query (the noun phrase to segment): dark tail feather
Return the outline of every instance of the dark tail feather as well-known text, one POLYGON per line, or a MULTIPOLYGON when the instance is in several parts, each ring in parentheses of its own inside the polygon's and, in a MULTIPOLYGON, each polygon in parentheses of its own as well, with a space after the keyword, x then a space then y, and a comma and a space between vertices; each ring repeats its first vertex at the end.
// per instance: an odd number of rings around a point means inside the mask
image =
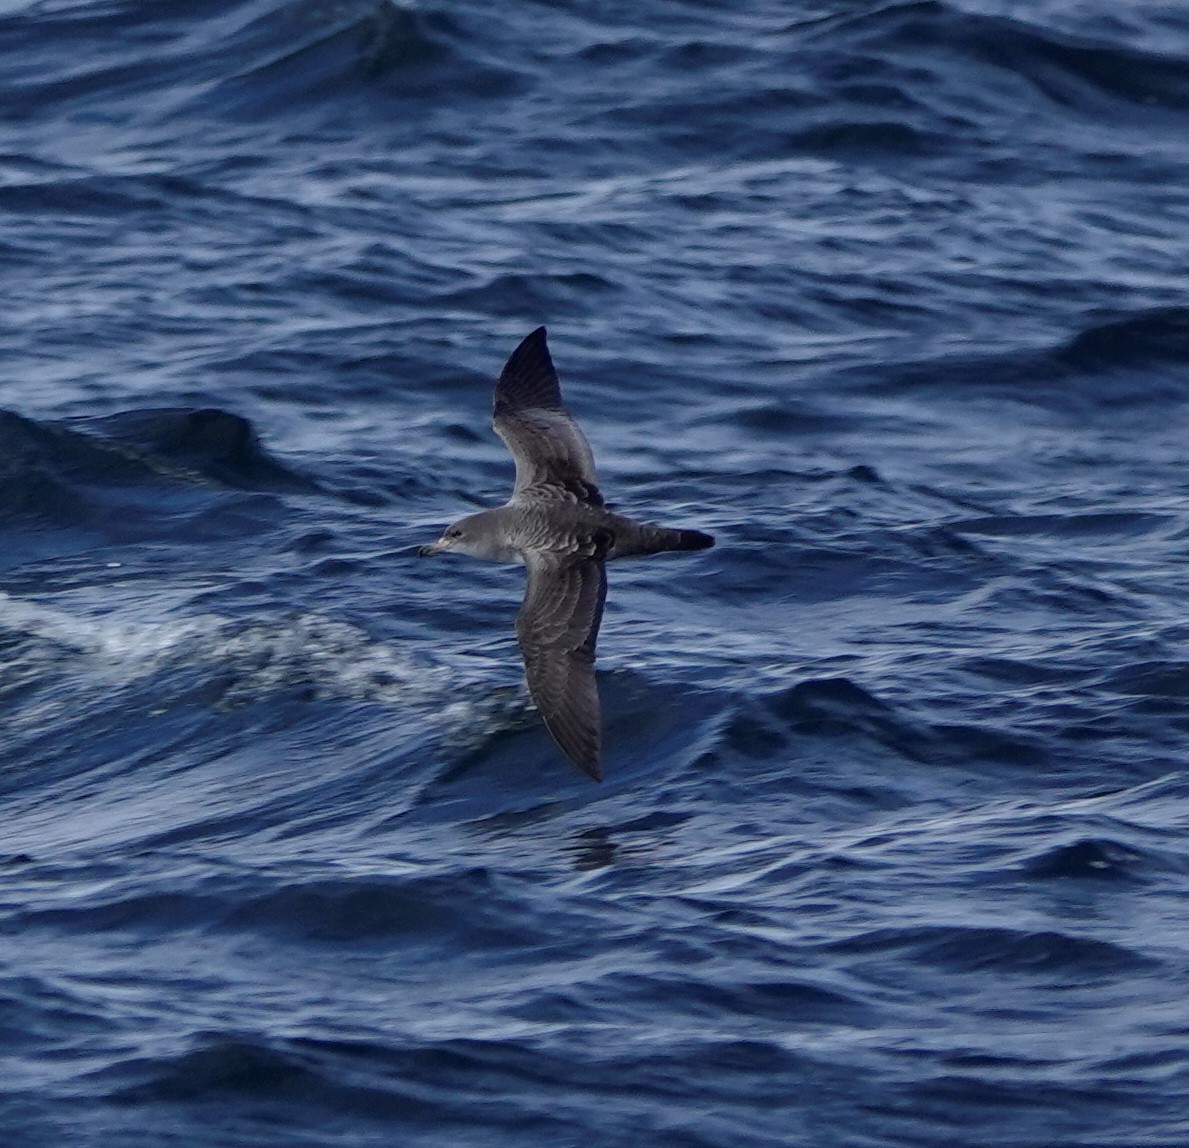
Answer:
POLYGON ((649 555, 672 551, 694 551, 706 549, 714 545, 714 537, 696 530, 669 528, 643 523, 628 523, 626 529, 620 530, 608 558, 649 555))
POLYGON ((683 551, 693 551, 706 549, 714 546, 715 542, 714 537, 699 531, 690 529, 680 529, 671 532, 677 537, 672 549, 683 551))

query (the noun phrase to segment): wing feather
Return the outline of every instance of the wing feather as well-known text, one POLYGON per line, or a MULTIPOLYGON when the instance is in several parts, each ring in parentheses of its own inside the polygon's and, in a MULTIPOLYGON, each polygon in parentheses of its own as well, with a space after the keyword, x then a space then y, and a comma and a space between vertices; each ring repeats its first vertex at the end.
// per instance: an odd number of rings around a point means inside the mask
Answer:
POLYGON ((606 595, 606 576, 603 561, 591 559, 563 564, 532 553, 526 556, 528 584, 516 627, 530 693, 552 737, 571 761, 595 780, 601 781, 601 718, 594 668, 595 648, 606 595))
POLYGON ((510 355, 495 389, 493 427, 513 456, 517 468, 513 499, 559 499, 604 505, 598 489, 593 453, 580 428, 562 404, 558 378, 547 347, 545 327, 540 327, 527 336, 510 355))

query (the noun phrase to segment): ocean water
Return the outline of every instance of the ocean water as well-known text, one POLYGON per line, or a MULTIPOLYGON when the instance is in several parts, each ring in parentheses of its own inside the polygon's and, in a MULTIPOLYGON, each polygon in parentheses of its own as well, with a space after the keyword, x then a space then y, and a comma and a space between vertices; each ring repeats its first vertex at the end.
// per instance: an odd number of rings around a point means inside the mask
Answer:
POLYGON ((1189 8, 1169 0, 635 0, 422 0, 2 0, 0 14, 0 1142, 4 1147, 635 1148, 1174 1146, 1189 1139, 1189 8), (715 550, 614 565, 600 648, 607 781, 596 786, 559 756, 525 696, 512 628, 523 571, 413 553, 453 517, 507 497, 513 466, 488 424, 493 381, 515 342, 542 322, 609 499, 630 514, 715 532, 715 550))

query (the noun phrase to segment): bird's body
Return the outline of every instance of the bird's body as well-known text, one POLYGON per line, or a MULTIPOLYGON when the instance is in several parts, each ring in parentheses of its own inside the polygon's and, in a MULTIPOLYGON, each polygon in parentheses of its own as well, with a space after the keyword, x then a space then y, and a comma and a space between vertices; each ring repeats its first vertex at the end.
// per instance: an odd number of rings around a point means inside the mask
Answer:
POLYGON ((554 556, 560 560, 595 557, 604 561, 682 549, 702 549, 696 539, 709 537, 694 531, 671 529, 642 523, 590 504, 515 498, 503 506, 488 509, 460 520, 455 524, 466 531, 462 542, 449 548, 471 556, 498 561, 525 563, 526 553, 554 556))
POLYGON ((438 542, 422 548, 423 555, 452 550, 490 560, 524 563, 528 574, 527 591, 517 619, 517 634, 524 660, 529 691, 554 739, 571 760, 593 778, 601 781, 599 706, 593 666, 606 592, 605 564, 614 559, 677 550, 699 550, 713 545, 713 538, 698 531, 668 528, 635 521, 606 509, 598 488, 592 452, 580 429, 562 405, 558 380, 547 348, 545 328, 539 328, 522 341, 507 362, 496 389, 493 425, 517 462, 514 492, 507 504, 467 516, 448 527, 438 542))

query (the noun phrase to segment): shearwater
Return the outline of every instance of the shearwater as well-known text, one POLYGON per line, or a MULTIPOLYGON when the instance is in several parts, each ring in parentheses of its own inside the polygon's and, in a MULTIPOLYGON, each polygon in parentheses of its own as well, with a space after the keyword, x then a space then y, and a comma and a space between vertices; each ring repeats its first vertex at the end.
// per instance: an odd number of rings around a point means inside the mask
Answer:
POLYGON ((594 669, 595 649, 606 596, 606 563, 619 558, 712 547, 714 538, 697 530, 667 528, 636 521, 608 510, 598 489, 592 451, 580 428, 562 404, 558 378, 547 347, 544 326, 530 333, 509 357, 495 389, 493 427, 514 456, 516 472, 513 494, 507 504, 464 517, 449 526, 437 542, 419 548, 422 556, 453 551, 491 560, 524 563, 528 586, 515 624, 529 691, 553 739, 572 762, 596 781, 602 781, 600 710, 594 669))

